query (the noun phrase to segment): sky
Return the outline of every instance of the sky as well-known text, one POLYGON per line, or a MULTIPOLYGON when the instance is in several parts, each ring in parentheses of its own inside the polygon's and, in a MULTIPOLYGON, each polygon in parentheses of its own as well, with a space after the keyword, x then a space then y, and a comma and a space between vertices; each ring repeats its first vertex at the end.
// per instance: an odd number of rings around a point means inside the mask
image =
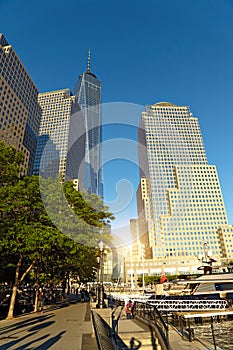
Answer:
POLYGON ((111 227, 124 236, 129 230, 129 219, 137 217, 136 200, 135 195, 139 181, 139 175, 137 163, 137 129, 141 113, 146 106, 162 101, 169 101, 178 105, 188 105, 193 113, 199 120, 209 164, 216 165, 225 202, 229 223, 233 225, 233 139, 232 135, 233 125, 233 0, 137 0, 97 0, 70 0, 65 2, 58 0, 42 0, 37 2, 26 0, 0 0, 0 30, 15 50, 40 92, 69 88, 73 91, 79 74, 86 70, 88 48, 91 48, 91 69, 102 82, 102 100, 106 112, 103 116, 104 186, 105 201, 117 218, 111 227))

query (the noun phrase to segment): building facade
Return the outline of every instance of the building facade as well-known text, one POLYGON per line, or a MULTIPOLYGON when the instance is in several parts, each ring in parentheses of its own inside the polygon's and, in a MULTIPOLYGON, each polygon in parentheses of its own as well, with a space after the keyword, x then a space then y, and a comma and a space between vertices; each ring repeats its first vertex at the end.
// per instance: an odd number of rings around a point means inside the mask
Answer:
POLYGON ((79 187, 83 180, 82 159, 84 158, 85 140, 83 140, 83 134, 85 137, 83 115, 80 108, 70 90, 71 89, 63 89, 39 94, 38 99, 42 114, 37 146, 33 174, 47 178, 49 177, 56 178, 59 174, 63 180, 74 180, 76 188, 79 187))
POLYGON ((138 135, 139 149, 140 182, 137 199, 138 205, 139 234, 140 240, 149 245, 150 249, 146 249, 146 258, 151 259, 151 268, 156 269, 161 264, 164 273, 164 267, 169 264, 174 272, 180 267, 187 270, 191 266, 201 266, 197 259, 198 254, 203 250, 203 245, 207 244, 218 264, 233 252, 232 247, 228 246, 227 251, 223 239, 227 227, 229 227, 221 189, 216 168, 208 163, 200 129, 198 119, 194 117, 187 106, 178 106, 166 102, 162 102, 148 107, 142 114, 138 135))
POLYGON ((87 70, 79 76, 78 80, 75 86, 75 95, 80 106, 84 114, 86 135, 85 154, 85 179, 84 186, 88 193, 94 193, 100 196, 103 196, 103 180, 102 157, 102 131, 101 108, 101 82, 97 79, 96 75, 91 72, 90 67, 90 52, 89 50, 87 70))
POLYGON ((41 114, 40 107, 37 100, 38 98, 38 90, 22 63, 11 45, 9 45, 3 34, 0 34, 0 139, 8 145, 13 145, 16 149, 16 150, 24 153, 24 163, 22 169, 22 174, 32 175, 34 161, 41 114))
POLYGON ((218 231, 219 231, 220 243, 222 248, 223 256, 225 259, 227 263, 233 261, 233 226, 228 225, 224 225, 220 227, 218 231))

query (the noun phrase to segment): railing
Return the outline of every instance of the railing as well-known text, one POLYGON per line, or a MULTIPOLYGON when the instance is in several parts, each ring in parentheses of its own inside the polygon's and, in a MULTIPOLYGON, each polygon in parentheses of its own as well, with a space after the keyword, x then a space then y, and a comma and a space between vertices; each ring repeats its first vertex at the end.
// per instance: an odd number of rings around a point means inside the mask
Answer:
POLYGON ((168 324, 166 324, 161 315, 159 311, 155 306, 145 302, 136 301, 134 302, 133 311, 133 316, 137 315, 149 321, 149 323, 153 323, 153 326, 155 326, 159 332, 162 339, 167 349, 169 349, 169 339, 168 324))
POLYGON ((125 301, 130 299, 134 302, 149 303, 154 306, 160 311, 180 312, 185 311, 196 311, 219 310, 224 310, 230 306, 229 301, 224 299, 219 298, 219 299, 215 298, 211 299, 195 299, 190 297, 186 297, 181 298, 177 297, 171 297, 159 299, 150 299, 145 296, 134 295, 136 296, 130 295, 126 295, 116 294, 112 297, 116 300, 125 302, 125 301))
MULTIPOLYGON (((119 304, 124 305, 126 300, 132 299, 134 304, 133 309, 133 316, 137 315, 146 320, 155 327, 158 331, 165 346, 168 350, 170 347, 169 342, 168 321, 169 315, 173 313, 173 312, 198 311, 199 313, 203 311, 224 310, 230 307, 229 300, 215 298, 211 299, 192 299, 189 297, 180 299, 177 297, 171 298, 173 297, 158 299, 145 299, 138 296, 120 295, 115 294, 113 299, 118 301, 119 304)), ((179 332, 183 339, 187 339, 191 342, 195 339, 194 334, 194 330, 193 325, 191 328, 191 321, 188 321, 188 326, 180 320, 180 332, 179 332)))
POLYGON ((96 337, 99 350, 127 350, 128 348, 122 340, 118 335, 118 322, 122 312, 123 306, 120 307, 121 309, 118 313, 116 317, 115 316, 115 312, 118 307, 119 306, 116 306, 114 311, 113 311, 111 316, 112 322, 112 327, 109 326, 106 322, 98 313, 93 310, 92 311, 92 319, 96 337))
POLYGON ((92 319, 96 337, 98 348, 100 350, 116 350, 117 348, 112 340, 111 336, 110 338, 111 333, 111 329, 107 323, 105 321, 97 312, 93 311, 92 312, 92 319))
POLYGON ((228 305, 226 300, 194 300, 188 299, 190 300, 174 299, 174 300, 164 298, 166 299, 154 300, 148 300, 147 303, 154 306, 159 310, 174 312, 175 311, 179 312, 190 311, 198 311, 221 310, 225 309, 229 306, 228 305))

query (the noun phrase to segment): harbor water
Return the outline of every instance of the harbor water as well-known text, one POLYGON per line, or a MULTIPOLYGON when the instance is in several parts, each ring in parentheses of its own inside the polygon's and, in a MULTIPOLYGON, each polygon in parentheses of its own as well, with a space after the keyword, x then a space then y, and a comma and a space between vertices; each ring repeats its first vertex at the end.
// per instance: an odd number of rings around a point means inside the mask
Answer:
MULTIPOLYGON (((222 321, 218 322, 215 320, 213 324, 214 333, 216 346, 222 349, 223 350, 233 350, 233 321, 226 321, 220 320, 222 321)), ((197 336, 209 341, 213 344, 213 338, 212 334, 211 323, 204 323, 206 324, 199 325, 195 324, 195 336, 197 336)))

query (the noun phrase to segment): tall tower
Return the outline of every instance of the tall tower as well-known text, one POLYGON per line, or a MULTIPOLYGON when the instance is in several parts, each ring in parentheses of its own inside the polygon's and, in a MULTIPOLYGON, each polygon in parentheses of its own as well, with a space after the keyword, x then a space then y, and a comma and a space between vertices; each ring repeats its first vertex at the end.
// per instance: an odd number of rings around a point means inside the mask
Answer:
POLYGON ((36 175, 40 175, 46 178, 49 177, 55 178, 59 174, 63 180, 68 180, 72 179, 77 181, 82 184, 83 181, 82 160, 84 156, 85 138, 85 132, 83 116, 79 106, 76 101, 75 96, 74 97, 69 89, 63 89, 49 92, 39 93, 38 100, 42 111, 42 115, 39 133, 33 172, 36 175))
POLYGON ((186 257, 198 256, 205 242, 212 251, 213 255, 218 261, 226 257, 226 250, 224 246, 224 236, 227 231, 228 222, 221 190, 216 167, 208 164, 198 120, 191 114, 188 106, 177 106, 171 103, 163 102, 146 107, 146 111, 142 113, 141 121, 138 135, 139 149, 140 183, 138 193, 138 210, 140 239, 150 246, 152 250, 152 256, 147 256, 156 260, 180 261, 186 257))
POLYGON ((100 196, 103 196, 103 181, 102 158, 102 135, 101 102, 101 82, 97 79, 96 75, 91 72, 90 63, 90 49, 88 55, 88 59, 87 70, 79 76, 78 80, 75 86, 75 95, 80 106, 84 114, 86 134, 85 155, 85 180, 84 185, 88 193, 94 193, 100 196))
POLYGON ((37 99, 38 95, 38 90, 16 53, 11 45, 9 45, 3 34, 0 33, 0 117, 0 139, 9 145, 13 145, 16 149, 16 150, 24 153, 24 162, 22 170, 22 174, 26 174, 31 175, 34 161, 41 113, 37 99))

